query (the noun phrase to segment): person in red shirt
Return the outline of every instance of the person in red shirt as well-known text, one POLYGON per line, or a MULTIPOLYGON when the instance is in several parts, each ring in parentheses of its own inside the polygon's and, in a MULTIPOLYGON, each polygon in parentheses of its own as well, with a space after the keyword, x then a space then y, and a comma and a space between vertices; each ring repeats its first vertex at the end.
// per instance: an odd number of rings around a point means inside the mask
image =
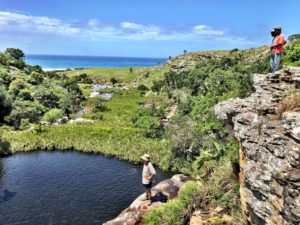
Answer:
POLYGON ((271 33, 274 38, 273 39, 270 49, 272 52, 270 63, 271 68, 271 72, 274 73, 279 69, 280 65, 280 60, 283 53, 284 49, 285 42, 284 37, 281 33, 281 27, 275 27, 272 31, 271 33))

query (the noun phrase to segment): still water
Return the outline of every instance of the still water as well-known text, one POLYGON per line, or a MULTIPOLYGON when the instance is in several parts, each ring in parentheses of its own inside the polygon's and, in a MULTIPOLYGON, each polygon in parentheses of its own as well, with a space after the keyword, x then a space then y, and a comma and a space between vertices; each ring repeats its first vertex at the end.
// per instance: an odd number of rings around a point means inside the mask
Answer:
MULTIPOLYGON (((100 224, 115 217, 134 200, 137 196, 143 192, 143 188, 141 185, 141 179, 142 165, 132 165, 132 164, 112 158, 106 158, 99 155, 85 154, 77 152, 41 152, 20 153, 4 158, 0 159, 0 225, 15 225, 19 224, 38 225, 61 225, 65 224, 80 225, 85 225, 100 224)), ((170 177, 171 175, 157 170, 158 174, 155 183, 170 177)))

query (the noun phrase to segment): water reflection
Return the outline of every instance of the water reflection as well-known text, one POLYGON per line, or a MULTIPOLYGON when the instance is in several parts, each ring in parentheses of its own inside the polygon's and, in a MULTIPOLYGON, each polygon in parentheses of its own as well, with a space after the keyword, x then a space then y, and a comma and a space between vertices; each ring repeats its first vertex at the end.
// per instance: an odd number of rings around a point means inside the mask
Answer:
POLYGON ((6 189, 4 189, 2 196, 0 194, 0 203, 4 201, 8 201, 12 199, 16 194, 16 192, 13 192, 6 189))
MULTIPOLYGON (((135 198, 144 192, 141 182, 142 165, 136 166, 129 163, 111 158, 106 158, 100 155, 84 154, 76 152, 33 152, 24 154, 19 153, 11 156, 0 159, 0 225, 26 224, 35 225, 45 224, 60 225, 68 224, 77 225, 87 225, 100 224, 117 216, 124 208, 128 207, 135 198)), ((163 179, 169 178, 172 174, 163 173, 157 169, 156 183, 163 179)))

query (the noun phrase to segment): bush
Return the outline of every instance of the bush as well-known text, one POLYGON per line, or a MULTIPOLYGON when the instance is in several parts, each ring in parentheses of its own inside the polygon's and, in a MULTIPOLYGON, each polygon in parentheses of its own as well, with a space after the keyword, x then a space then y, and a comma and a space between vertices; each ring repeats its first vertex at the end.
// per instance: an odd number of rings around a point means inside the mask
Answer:
POLYGON ((30 126, 30 124, 29 119, 21 119, 21 121, 19 129, 21 130, 25 130, 29 128, 30 126))
POLYGON ((24 89, 20 90, 20 91, 18 95, 18 99, 26 100, 28 101, 32 101, 34 100, 31 94, 31 91, 27 89, 24 89))
POLYGON ((287 45, 284 53, 283 62, 286 64, 296 66, 300 66, 300 43, 292 43, 288 45, 287 45))
POLYGON ((101 97, 96 97, 92 98, 88 98, 84 103, 83 101, 83 106, 90 108, 93 113, 102 112, 106 111, 107 109, 107 108, 104 104, 105 100, 101 97))
POLYGON ((1 137, 1 134, 0 137, 0 156, 5 155, 11 154, 10 153, 11 147, 9 142, 1 137))
POLYGON ((179 192, 179 196, 176 199, 170 200, 166 203, 155 209, 154 209, 146 215, 144 219, 145 223, 145 225, 156 225, 160 224, 173 225, 181 225, 186 223, 185 219, 187 218, 189 211, 188 206, 192 204, 194 196, 198 193, 199 189, 199 188, 196 183, 192 182, 190 182, 186 184, 186 186, 179 192))
POLYGON ((110 80, 111 84, 114 85, 119 82, 118 81, 115 77, 114 78, 113 76, 110 80))
POLYGON ((137 88, 140 94, 145 94, 148 90, 149 92, 149 88, 143 84, 140 84, 137 88))
POLYGON ((34 102, 30 101, 28 101, 16 100, 13 104, 13 109, 10 115, 7 117, 9 122, 17 128, 20 126, 21 120, 22 119, 26 119, 28 118, 30 122, 38 122, 39 120, 46 110, 46 108, 42 105, 35 101, 34 102))
POLYGON ((26 83, 21 79, 17 79, 13 81, 10 84, 9 89, 9 93, 14 97, 12 98, 16 98, 20 91, 20 90, 25 88, 26 87, 26 83))
POLYGON ((160 92, 162 88, 164 85, 164 81, 162 80, 156 80, 154 81, 153 82, 153 86, 152 84, 151 90, 154 92, 160 92))
POLYGON ((39 87, 36 92, 35 91, 33 95, 36 100, 37 100, 43 105, 48 108, 56 108, 59 106, 59 102, 60 98, 59 97, 54 90, 48 87, 39 87))
POLYGON ((11 75, 7 72, 0 72, 0 84, 5 86, 6 88, 9 87, 9 86, 13 79, 11 75))
POLYGON ((34 71, 33 73, 32 71, 31 78, 30 82, 33 84, 41 84, 43 80, 44 79, 42 74, 38 72, 34 71))
POLYGON ((55 122, 59 119, 63 117, 64 115, 62 111, 62 110, 55 108, 53 109, 52 109, 46 113, 45 114, 42 119, 42 121, 46 121, 50 123, 54 123, 55 122))
POLYGON ((0 65, 7 66, 9 61, 8 57, 4 54, 2 53, 0 53, 0 65))
POLYGON ((160 118, 151 116, 145 116, 139 117, 136 121, 134 125, 136 126, 134 127, 140 128, 144 130, 144 136, 148 138, 160 138, 162 135, 162 125, 160 121, 160 118))
POLYGON ((9 98, 8 97, 7 93, 0 85, 0 121, 2 122, 5 116, 7 116, 11 113, 12 109, 12 106, 9 98))

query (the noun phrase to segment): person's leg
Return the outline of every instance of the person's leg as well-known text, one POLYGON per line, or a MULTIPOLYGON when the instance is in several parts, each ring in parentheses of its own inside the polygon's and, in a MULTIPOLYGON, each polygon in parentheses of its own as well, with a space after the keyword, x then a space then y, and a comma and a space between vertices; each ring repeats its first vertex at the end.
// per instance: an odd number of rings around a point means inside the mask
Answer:
POLYGON ((275 54, 272 53, 271 56, 270 60, 270 64, 271 72, 274 73, 275 73, 275 54))
POLYGON ((271 73, 273 73, 274 69, 274 55, 272 52, 270 59, 270 65, 271 73))
POLYGON ((276 53, 275 56, 275 71, 279 70, 280 67, 281 53, 276 53))
POLYGON ((151 199, 151 189, 149 188, 146 190, 148 199, 151 199))
POLYGON ((151 188, 150 188, 148 189, 147 190, 147 194, 149 201, 148 205, 149 207, 152 203, 151 194, 152 194, 151 192, 151 188))

